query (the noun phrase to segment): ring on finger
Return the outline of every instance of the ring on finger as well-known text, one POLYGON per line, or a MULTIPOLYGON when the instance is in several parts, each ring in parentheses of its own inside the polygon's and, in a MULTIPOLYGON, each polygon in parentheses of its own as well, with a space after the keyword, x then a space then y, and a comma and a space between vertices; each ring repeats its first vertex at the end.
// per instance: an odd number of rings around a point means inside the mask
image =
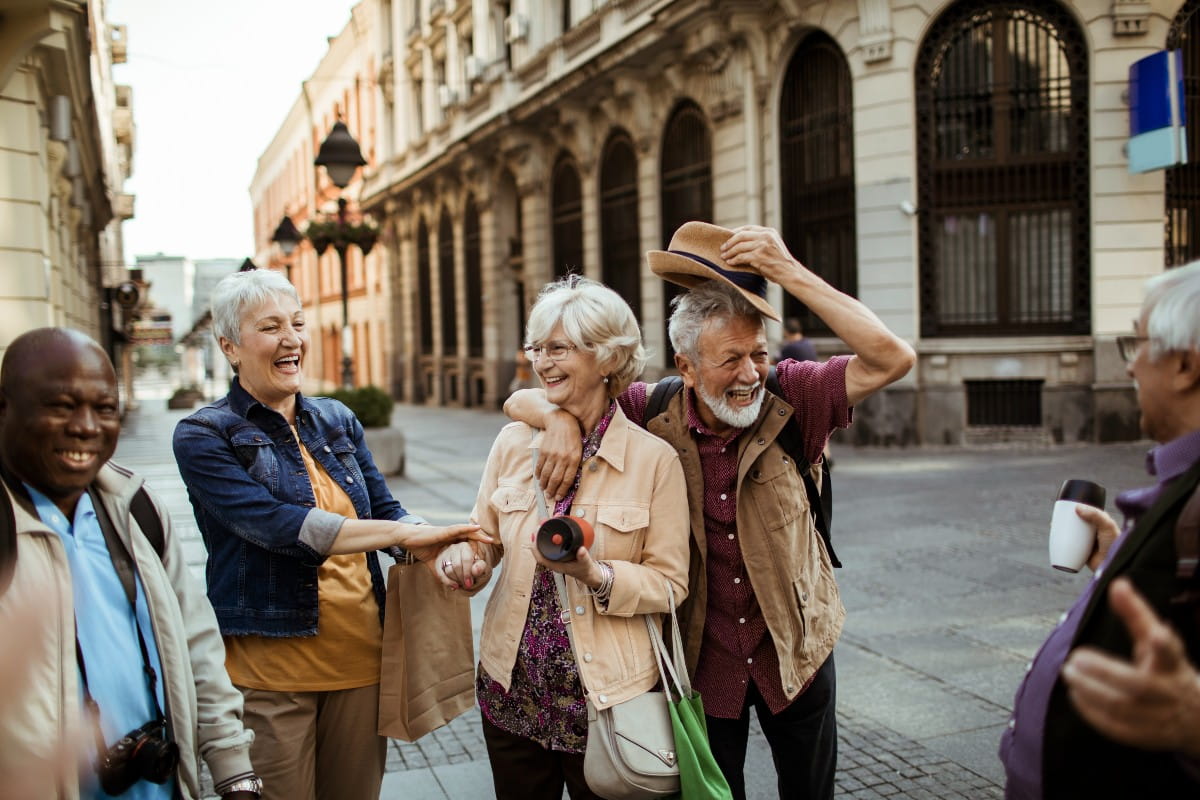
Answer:
POLYGON ((443 570, 453 567, 453 562, 450 560, 445 560, 440 564, 443 570))

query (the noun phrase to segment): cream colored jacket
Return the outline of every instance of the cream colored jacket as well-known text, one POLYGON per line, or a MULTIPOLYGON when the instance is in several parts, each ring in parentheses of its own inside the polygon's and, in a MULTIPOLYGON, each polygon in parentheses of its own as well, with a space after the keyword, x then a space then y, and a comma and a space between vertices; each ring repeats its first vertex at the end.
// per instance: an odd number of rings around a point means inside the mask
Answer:
MULTIPOLYGON (((673 448, 660 439, 630 423, 618 407, 595 456, 583 464, 583 476, 570 513, 591 521, 596 533, 591 555, 613 565, 614 581, 607 610, 600 607, 585 586, 570 577, 566 578, 578 665, 586 696, 598 709, 614 705, 652 688, 660 677, 642 615, 668 611, 667 581, 671 581, 676 604, 686 596, 689 537, 688 505, 682 469, 673 448)), ((499 433, 490 454, 471 519, 500 543, 489 547, 492 566, 504 561, 485 612, 481 638, 481 664, 488 674, 508 689, 527 615, 535 565, 532 538, 541 516, 534 492, 530 449, 539 443, 528 425, 512 422, 499 433)))
MULTIPOLYGON (((250 771, 249 747, 254 734, 242 725, 243 698, 229 680, 224 667, 224 649, 211 606, 189 569, 161 503, 154 497, 163 525, 166 546, 161 559, 130 513, 130 501, 144 481, 110 462, 101 471, 94 485, 118 533, 131 548, 146 593, 161 662, 169 715, 181 756, 176 778, 184 800, 200 798, 199 757, 205 758, 216 784, 250 771)), ((92 728, 81 721, 81 700, 75 651, 73 601, 70 568, 60 537, 40 521, 30 507, 10 493, 17 530, 17 562, 11 585, 0 598, 0 630, 5 629, 12 607, 26 603, 38 611, 39 635, 29 654, 30 675, 23 690, 5 698, 0 716, 0 775, 11 775, 50 755, 69 729, 91 736, 92 728)), ((79 794, 77 781, 65 780, 63 786, 44 785, 44 792, 29 796, 35 799, 76 800, 79 794)), ((8 490, 0 480, 0 492, 8 490)), ((130 679, 144 680, 139 673, 130 679)))

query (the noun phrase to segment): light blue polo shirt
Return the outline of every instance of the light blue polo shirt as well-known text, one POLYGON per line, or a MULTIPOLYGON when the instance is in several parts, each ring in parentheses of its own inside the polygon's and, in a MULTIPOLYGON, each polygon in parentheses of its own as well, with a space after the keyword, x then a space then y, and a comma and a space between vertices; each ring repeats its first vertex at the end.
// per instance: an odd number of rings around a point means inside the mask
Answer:
MULTIPOLYGON (((77 635, 86 668, 88 690, 100 709, 100 730, 108 745, 157 716, 137 637, 137 627, 142 630, 151 664, 157 675, 156 692, 162 708, 162 672, 141 577, 136 579, 136 620, 111 558, 90 496, 85 492, 78 501, 72 523, 48 497, 26 484, 41 520, 61 537, 71 570, 77 635)), ((160 786, 141 779, 120 796, 121 800, 170 800, 174 793, 174 777, 160 786)), ((110 798, 100 787, 91 766, 80 769, 81 798, 110 798)), ((90 751, 94 748, 94 737, 86 730, 84 737, 90 751)), ((95 762, 95 754, 89 752, 88 765, 95 762)))

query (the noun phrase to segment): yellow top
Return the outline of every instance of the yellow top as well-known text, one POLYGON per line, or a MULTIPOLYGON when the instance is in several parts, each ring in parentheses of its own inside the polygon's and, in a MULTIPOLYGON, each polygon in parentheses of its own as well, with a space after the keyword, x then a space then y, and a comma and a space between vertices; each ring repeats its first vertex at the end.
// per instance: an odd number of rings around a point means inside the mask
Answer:
MULTIPOLYGON (((381 665, 382 628, 366 559, 374 554, 330 555, 318 569, 318 634, 314 637, 291 637, 237 636, 225 637, 227 671, 233 683, 242 687, 273 691, 326 691, 358 688, 378 683, 381 665)), ((335 480, 308 453, 293 428, 313 489, 317 507, 355 520, 357 514, 349 497, 335 480)), ((253 576, 265 580, 268 576, 253 576)))

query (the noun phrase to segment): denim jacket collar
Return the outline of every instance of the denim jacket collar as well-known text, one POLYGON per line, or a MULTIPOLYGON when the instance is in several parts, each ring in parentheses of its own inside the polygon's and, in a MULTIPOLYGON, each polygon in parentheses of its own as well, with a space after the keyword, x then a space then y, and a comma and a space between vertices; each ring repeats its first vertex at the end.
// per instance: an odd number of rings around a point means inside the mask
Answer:
MULTIPOLYGON (((251 419, 251 413, 258 414, 263 413, 286 424, 286 421, 279 412, 261 402, 241 386, 239 378, 235 376, 232 380, 228 395, 229 407, 236 414, 246 419, 251 419)), ((297 420, 304 418, 309 422, 321 417, 319 408, 305 397, 301 392, 296 392, 296 398, 297 420)))

